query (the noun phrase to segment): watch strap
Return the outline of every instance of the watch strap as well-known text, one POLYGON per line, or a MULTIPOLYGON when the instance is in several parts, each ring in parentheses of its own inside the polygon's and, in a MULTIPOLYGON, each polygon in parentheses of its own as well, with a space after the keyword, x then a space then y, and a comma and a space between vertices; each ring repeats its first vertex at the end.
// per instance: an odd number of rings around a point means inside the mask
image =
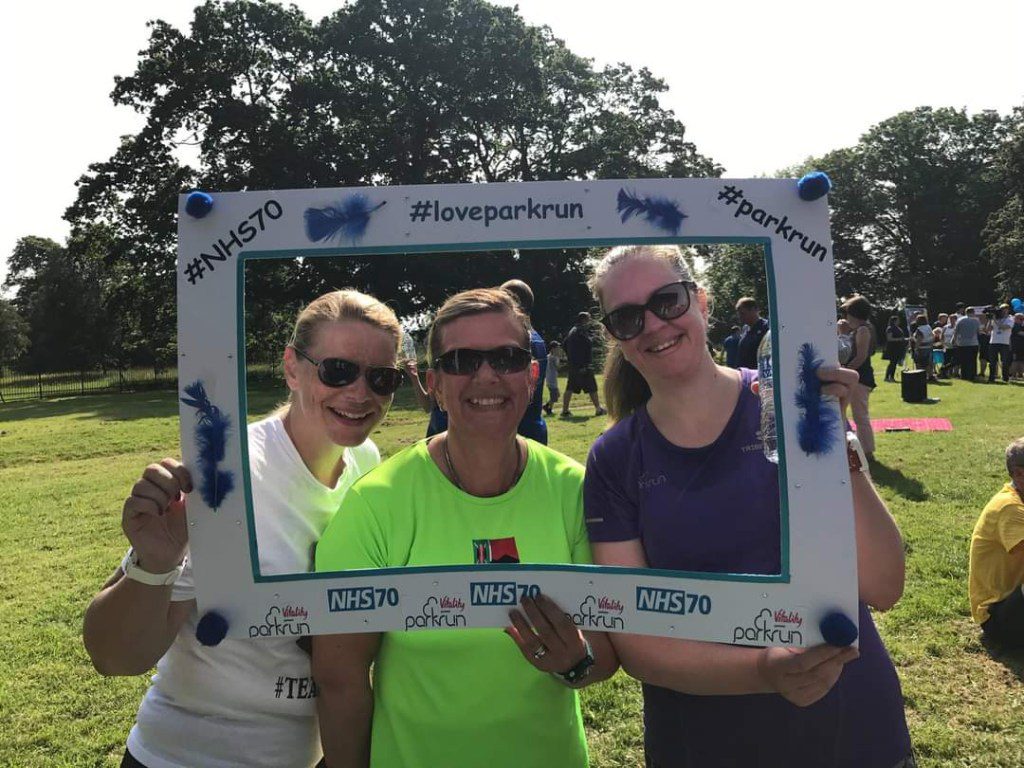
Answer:
POLYGON ((551 673, 570 685, 577 683, 588 676, 595 661, 590 643, 584 637, 585 655, 576 665, 566 672, 560 673, 551 673))
POLYGON ((869 468, 868 461, 858 438, 854 432, 848 431, 846 435, 848 465, 850 472, 854 472, 869 473, 869 468))
POLYGON ((121 567, 125 577, 150 586, 164 586, 173 585, 178 579, 184 569, 184 562, 166 573, 152 573, 140 567, 138 555, 131 547, 128 552, 122 560, 121 567))

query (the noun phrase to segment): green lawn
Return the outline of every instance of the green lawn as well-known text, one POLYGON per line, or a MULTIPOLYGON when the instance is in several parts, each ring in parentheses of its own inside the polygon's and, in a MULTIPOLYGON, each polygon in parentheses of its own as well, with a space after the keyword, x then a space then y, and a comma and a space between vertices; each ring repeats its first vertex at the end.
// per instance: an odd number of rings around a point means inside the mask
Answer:
MULTIPOLYGON (((0 643, 0 766, 117 766, 146 678, 104 679, 93 671, 80 642, 81 616, 90 597, 119 561, 125 546, 119 523, 121 502, 141 468, 150 461, 178 453, 177 406, 172 392, 150 392, 21 402, 0 406, 0 517, 5 531, 0 543, 0 593, 3 609, 0 643)), ((902 403, 897 385, 882 384, 871 399, 874 417, 934 416, 952 419, 952 433, 891 433, 879 435, 874 477, 899 522, 908 546, 908 583, 901 603, 878 621, 901 676, 913 738, 922 766, 1024 766, 1024 656, 994 655, 983 646, 969 616, 966 589, 968 539, 975 519, 987 499, 1004 481, 1002 452, 1009 440, 1024 433, 1024 386, 956 383, 931 385, 929 394, 942 400, 925 406, 902 403)), ((584 691, 585 717, 595 766, 636 766, 642 763, 639 687, 621 673, 613 681, 584 691)), ((581 460, 604 424, 578 396, 572 419, 549 422, 552 446, 581 460)), ((413 409, 406 389, 374 438, 386 456, 421 437, 427 416, 413 409)), ((261 390, 250 395, 252 417, 272 409, 279 392, 261 390)))

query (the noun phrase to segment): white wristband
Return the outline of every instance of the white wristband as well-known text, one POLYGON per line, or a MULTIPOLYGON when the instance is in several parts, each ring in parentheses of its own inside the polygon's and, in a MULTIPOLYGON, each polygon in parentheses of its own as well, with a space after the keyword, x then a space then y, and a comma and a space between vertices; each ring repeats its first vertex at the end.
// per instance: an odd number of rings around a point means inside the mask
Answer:
POLYGON ((155 574, 142 569, 138 564, 138 556, 131 547, 120 564, 125 577, 150 586, 162 586, 173 585, 178 579, 184 568, 184 561, 172 570, 165 573, 155 574))

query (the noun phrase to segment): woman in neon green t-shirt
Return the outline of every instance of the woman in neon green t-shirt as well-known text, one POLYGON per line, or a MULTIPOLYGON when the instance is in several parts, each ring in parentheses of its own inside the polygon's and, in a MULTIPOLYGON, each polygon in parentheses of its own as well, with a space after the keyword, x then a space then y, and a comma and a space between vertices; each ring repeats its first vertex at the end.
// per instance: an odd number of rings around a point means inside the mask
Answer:
MULTIPOLYGON (((507 293, 486 288, 452 296, 439 311, 430 330, 428 385, 449 416, 448 431, 400 452, 354 486, 317 547, 316 570, 510 562, 591 562, 581 504, 582 467, 571 459, 515 433, 534 390, 538 368, 530 362, 527 320, 507 293)), ((320 688, 319 705, 322 739, 328 766, 420 767, 587 766, 587 751, 576 688, 611 676, 619 664, 603 633, 581 633, 552 601, 526 598, 505 632, 495 629, 375 633, 316 637, 312 664, 320 688), (374 663, 373 689, 368 673, 374 663)), ((424 605, 422 625, 412 616, 413 628, 445 626, 438 606, 424 605)))

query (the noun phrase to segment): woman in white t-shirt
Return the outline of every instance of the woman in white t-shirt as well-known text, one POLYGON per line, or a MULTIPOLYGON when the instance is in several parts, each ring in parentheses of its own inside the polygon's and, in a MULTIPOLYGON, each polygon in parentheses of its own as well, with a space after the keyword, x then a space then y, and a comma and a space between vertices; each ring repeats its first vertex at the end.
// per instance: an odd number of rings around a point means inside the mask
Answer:
MULTIPOLYGON (((230 766, 309 768, 321 760, 315 708, 317 689, 311 677, 308 653, 292 637, 251 640, 227 639, 215 646, 204 646, 195 638, 198 617, 187 553, 186 495, 194 488, 188 469, 169 457, 147 467, 123 506, 122 527, 132 547, 120 565, 85 612, 84 643, 96 669, 106 675, 136 675, 158 666, 129 736, 121 768, 226 768, 230 766)), ((313 301, 300 314, 283 357, 285 378, 290 391, 288 403, 271 416, 248 427, 249 469, 262 575, 307 572, 312 568, 312 548, 355 480, 380 462, 379 452, 368 436, 386 413, 403 376, 395 366, 402 332, 392 309, 371 297, 352 290, 330 292, 313 301)))

